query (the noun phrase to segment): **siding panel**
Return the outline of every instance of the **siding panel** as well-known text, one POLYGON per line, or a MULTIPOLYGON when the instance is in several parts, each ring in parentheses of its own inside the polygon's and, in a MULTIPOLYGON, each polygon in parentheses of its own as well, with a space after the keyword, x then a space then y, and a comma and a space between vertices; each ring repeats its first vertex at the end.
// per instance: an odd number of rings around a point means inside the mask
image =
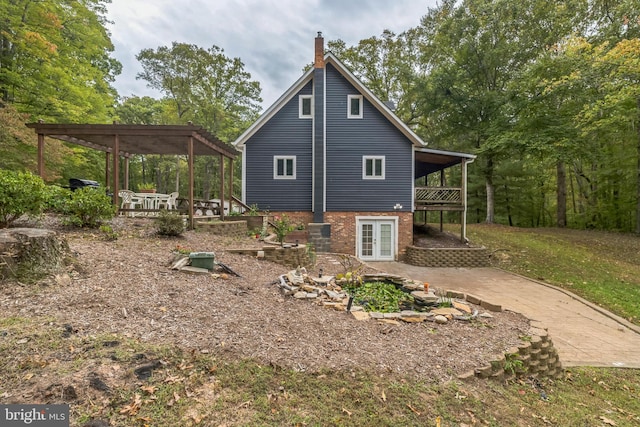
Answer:
POLYGON ((327 76, 326 100, 327 104, 326 131, 327 166, 326 171, 326 200, 327 211, 368 211, 391 212, 398 203, 404 207, 400 211, 411 211, 412 189, 412 143, 365 99, 363 101, 363 119, 347 119, 347 96, 360 93, 329 63, 326 70, 327 76), (385 156, 385 180, 362 180, 362 159, 363 155, 378 156, 385 156))
POLYGON ((246 144, 245 148, 246 164, 246 204, 257 204, 260 209, 275 211, 311 211, 312 185, 312 131, 313 119, 298 119, 298 94, 312 94, 312 86, 311 81, 275 114, 246 144), (296 180, 273 180, 273 156, 296 156, 296 180))

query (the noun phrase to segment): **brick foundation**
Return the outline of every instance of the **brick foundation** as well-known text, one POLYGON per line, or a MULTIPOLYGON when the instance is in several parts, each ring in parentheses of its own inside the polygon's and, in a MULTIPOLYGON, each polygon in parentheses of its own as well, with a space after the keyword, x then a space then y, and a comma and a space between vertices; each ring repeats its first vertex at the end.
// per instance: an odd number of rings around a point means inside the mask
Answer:
MULTIPOLYGON (((324 212, 324 223, 329 224, 331 233, 330 244, 323 243, 317 248, 318 252, 325 252, 330 251, 336 253, 340 253, 356 255, 356 238, 357 234, 356 225, 356 217, 397 217, 398 221, 398 236, 397 234, 398 259, 403 259, 406 248, 412 244, 413 240, 413 214, 410 212, 324 212)), ((271 212, 270 217, 286 215, 290 220, 292 224, 304 224, 311 231, 309 227, 313 220, 313 214, 310 212, 271 212)), ((310 236, 310 241, 313 241, 312 236, 310 236)))
POLYGON ((357 234, 356 225, 356 217, 394 217, 398 217, 398 234, 397 236, 398 258, 403 259, 406 248, 413 243, 413 214, 409 212, 326 212, 324 216, 325 222, 331 224, 331 244, 333 252, 356 255, 356 238, 357 234))

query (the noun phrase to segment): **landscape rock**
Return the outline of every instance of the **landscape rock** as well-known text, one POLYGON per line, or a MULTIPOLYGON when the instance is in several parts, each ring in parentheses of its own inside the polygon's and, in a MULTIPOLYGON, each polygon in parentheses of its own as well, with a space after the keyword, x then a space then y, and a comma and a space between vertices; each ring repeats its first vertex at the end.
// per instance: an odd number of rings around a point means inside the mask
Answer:
POLYGON ((448 321, 447 317, 446 317, 442 315, 436 315, 434 318, 435 322, 439 324, 446 324, 448 321))

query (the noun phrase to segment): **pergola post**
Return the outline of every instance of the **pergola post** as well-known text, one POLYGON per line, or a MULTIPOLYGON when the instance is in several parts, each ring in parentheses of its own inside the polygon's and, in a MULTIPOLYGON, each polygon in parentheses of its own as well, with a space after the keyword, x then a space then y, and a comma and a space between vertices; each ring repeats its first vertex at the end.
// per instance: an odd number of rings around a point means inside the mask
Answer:
POLYGON ((124 184, 123 189, 129 189, 129 155, 126 155, 124 159, 124 184))
POLYGON ((120 141, 119 134, 115 132, 112 150, 113 156, 112 155, 113 167, 113 185, 112 189, 113 193, 113 202, 115 206, 119 208, 119 163, 120 141))
POLYGON ((195 229, 194 216, 194 191, 193 187, 194 183, 194 158, 193 160, 194 153, 193 136, 189 136, 187 149, 188 155, 189 182, 189 199, 188 203, 189 211, 189 229, 195 229))
POLYGON ((110 163, 109 165, 110 158, 110 154, 107 150, 107 152, 105 152, 105 184, 108 188, 109 183, 109 179, 110 175, 109 176, 110 163))
POLYGON ((43 180, 44 178, 44 134, 40 133, 38 133, 38 150, 37 154, 38 174, 43 180))
POLYGON ((233 159, 230 158, 229 161, 229 210, 229 214, 230 216, 232 211, 233 195, 234 172, 233 163, 233 159))
POLYGON ((225 174, 224 161, 224 157, 221 153, 219 156, 220 162, 219 161, 220 167, 220 183, 219 181, 220 189, 220 220, 224 222, 224 206, 225 196, 224 192, 225 182, 224 178, 225 174))

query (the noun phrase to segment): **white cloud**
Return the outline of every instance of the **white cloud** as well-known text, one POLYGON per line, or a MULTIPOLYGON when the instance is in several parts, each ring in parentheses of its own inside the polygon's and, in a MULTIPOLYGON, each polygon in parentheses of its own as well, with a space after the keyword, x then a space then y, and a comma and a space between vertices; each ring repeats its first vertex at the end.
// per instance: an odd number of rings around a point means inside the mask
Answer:
POLYGON ((147 88, 144 81, 134 79, 141 70, 135 56, 143 49, 170 46, 173 41, 191 43, 206 48, 216 45, 224 50, 227 56, 240 58, 253 79, 261 82, 263 106, 268 108, 302 73, 302 68, 313 61, 313 43, 317 32, 322 30, 325 40, 343 39, 349 46, 362 39, 380 35, 385 28, 398 33, 418 25, 421 17, 427 13, 427 8, 435 6, 436 0, 298 0, 182 0, 112 0, 107 18, 114 23, 110 27, 115 50, 114 56, 123 64, 123 73, 116 80, 115 85, 121 95, 160 96, 147 88))

